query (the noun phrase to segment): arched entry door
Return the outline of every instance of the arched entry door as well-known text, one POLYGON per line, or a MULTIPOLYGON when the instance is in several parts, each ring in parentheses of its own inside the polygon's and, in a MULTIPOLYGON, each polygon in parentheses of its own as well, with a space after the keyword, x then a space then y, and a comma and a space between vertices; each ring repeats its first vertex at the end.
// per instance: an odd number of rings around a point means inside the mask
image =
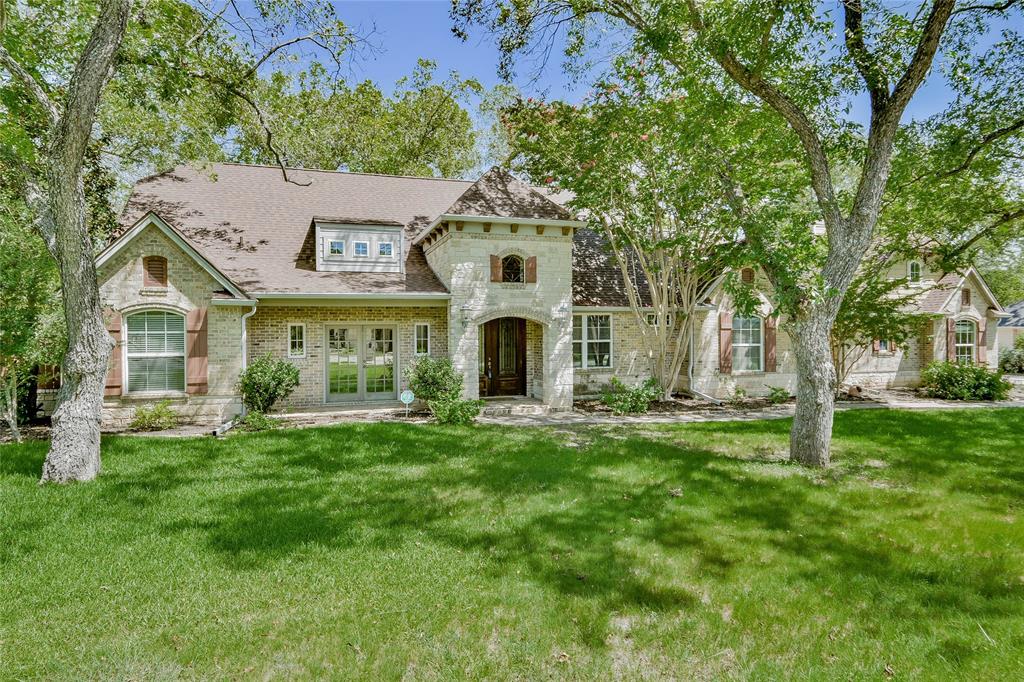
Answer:
POLYGON ((481 396, 506 396, 526 394, 526 319, 511 317, 502 317, 486 323, 480 327, 479 365, 480 381, 479 391, 481 396))

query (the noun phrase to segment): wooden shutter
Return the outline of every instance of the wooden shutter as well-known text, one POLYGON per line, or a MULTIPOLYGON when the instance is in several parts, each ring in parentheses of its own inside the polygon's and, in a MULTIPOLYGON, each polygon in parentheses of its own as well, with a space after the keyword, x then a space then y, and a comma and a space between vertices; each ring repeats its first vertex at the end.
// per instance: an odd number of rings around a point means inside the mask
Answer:
POLYGON ((497 255, 492 254, 490 257, 490 282, 502 282, 502 265, 501 258, 497 255))
POLYGON ((987 337, 986 320, 982 319, 978 324, 977 353, 977 362, 982 365, 987 364, 987 337))
POLYGON ((114 341, 114 346, 109 363, 105 383, 104 396, 118 396, 122 394, 123 380, 122 320, 121 314, 113 308, 105 308, 103 312, 106 328, 114 341))
POLYGON ((872 349, 873 353, 879 353, 881 350, 880 339, 874 339, 872 343, 872 349))
POLYGON ((950 362, 955 362, 956 358, 955 341, 956 343, 955 332, 955 321, 951 318, 947 318, 946 323, 946 359, 950 362))
POLYGON ((773 373, 777 371, 776 347, 777 343, 777 318, 773 316, 767 316, 764 321, 764 330, 765 336, 764 340, 765 366, 765 372, 773 373))
POLYGON ((167 287, 167 259, 161 256, 147 256, 143 258, 144 286, 151 287, 167 287))
POLYGON ((197 308, 188 313, 186 320, 186 392, 190 394, 205 395, 208 390, 208 354, 207 331, 207 308, 197 308))
POLYGON ((961 293, 961 302, 962 306, 969 306, 971 303, 971 291, 968 289, 963 289, 961 293))
POLYGON ((723 374, 731 374, 732 370, 732 317, 731 313, 722 311, 719 315, 719 371, 723 374))
POLYGON ((537 283, 537 260, 536 256, 531 256, 525 259, 525 283, 537 283))

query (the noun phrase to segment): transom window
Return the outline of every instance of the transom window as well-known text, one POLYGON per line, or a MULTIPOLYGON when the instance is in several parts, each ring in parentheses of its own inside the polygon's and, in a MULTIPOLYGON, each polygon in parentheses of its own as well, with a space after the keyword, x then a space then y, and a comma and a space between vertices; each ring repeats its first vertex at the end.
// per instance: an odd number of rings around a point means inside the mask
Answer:
POLYGON ((288 324, 288 335, 289 343, 288 356, 294 358, 300 358, 305 357, 306 353, 305 348, 305 325, 300 323, 288 324))
POLYGON ((389 258, 393 257, 393 242, 379 242, 378 245, 378 256, 385 257, 389 258))
POLYGON ((736 316, 733 321, 732 339, 733 353, 733 367, 734 371, 758 372, 763 370, 763 345, 762 322, 761 318, 754 316, 736 316))
POLYGON ((329 255, 345 255, 345 242, 341 240, 330 240, 329 245, 329 255))
POLYGON ((908 265, 908 281, 911 283, 918 283, 921 281, 922 271, 921 263, 916 261, 911 261, 908 265))
POLYGON ((610 315, 573 315, 573 366, 579 368, 608 368, 612 366, 612 332, 610 315))
POLYGON ((502 258, 502 282, 507 283, 524 283, 524 266, 523 259, 517 255, 508 255, 502 258))
POLYGON ((415 347, 415 354, 419 356, 429 355, 430 351, 429 338, 429 325, 426 323, 419 323, 415 325, 415 337, 414 341, 415 347))
POLYGON ((957 321, 955 328, 955 356, 956 362, 964 364, 972 364, 975 359, 976 327, 975 323, 970 321, 957 321))
POLYGON ((127 354, 128 392, 164 392, 185 390, 185 321, 182 315, 166 311, 150 310, 129 315, 126 320, 127 332, 127 354))
POLYGON ((354 244, 354 255, 357 257, 367 257, 369 250, 369 243, 364 241, 355 241, 354 244))

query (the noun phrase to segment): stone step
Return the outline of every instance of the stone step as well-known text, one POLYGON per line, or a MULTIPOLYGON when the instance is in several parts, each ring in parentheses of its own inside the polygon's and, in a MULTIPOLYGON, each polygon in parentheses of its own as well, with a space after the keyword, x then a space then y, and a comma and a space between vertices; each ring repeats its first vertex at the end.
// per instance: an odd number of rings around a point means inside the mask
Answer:
POLYGON ((508 416, 531 415, 541 415, 548 414, 550 410, 548 406, 543 404, 539 402, 503 402, 485 403, 481 411, 481 416, 508 416))

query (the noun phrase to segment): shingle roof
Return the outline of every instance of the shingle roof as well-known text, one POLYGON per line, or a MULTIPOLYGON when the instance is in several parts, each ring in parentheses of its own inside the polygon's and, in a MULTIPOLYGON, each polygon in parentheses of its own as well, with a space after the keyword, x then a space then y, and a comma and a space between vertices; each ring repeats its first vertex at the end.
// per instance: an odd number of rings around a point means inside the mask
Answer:
POLYGON ((484 216, 554 220, 573 220, 574 216, 566 208, 538 192, 523 181, 519 180, 503 169, 495 167, 489 170, 465 191, 444 213, 451 215, 484 216))
POLYGON ((1004 308, 1009 315, 1009 317, 1001 319, 998 326, 1003 327, 1024 327, 1024 301, 1021 301, 1004 308))
POLYGON ((941 313, 945 304, 949 299, 952 294, 953 290, 959 283, 962 278, 960 274, 954 272, 946 274, 936 282, 936 285, 927 292, 921 299, 920 306, 921 312, 928 313, 941 313))
MULTIPOLYGON (((572 283, 573 305, 580 306, 623 307, 630 305, 624 278, 614 255, 608 247, 603 235, 591 229, 580 229, 575 232, 573 243, 573 278, 572 283)), ((642 301, 646 303, 649 298, 646 280, 638 271, 640 286, 639 293, 642 301)))

